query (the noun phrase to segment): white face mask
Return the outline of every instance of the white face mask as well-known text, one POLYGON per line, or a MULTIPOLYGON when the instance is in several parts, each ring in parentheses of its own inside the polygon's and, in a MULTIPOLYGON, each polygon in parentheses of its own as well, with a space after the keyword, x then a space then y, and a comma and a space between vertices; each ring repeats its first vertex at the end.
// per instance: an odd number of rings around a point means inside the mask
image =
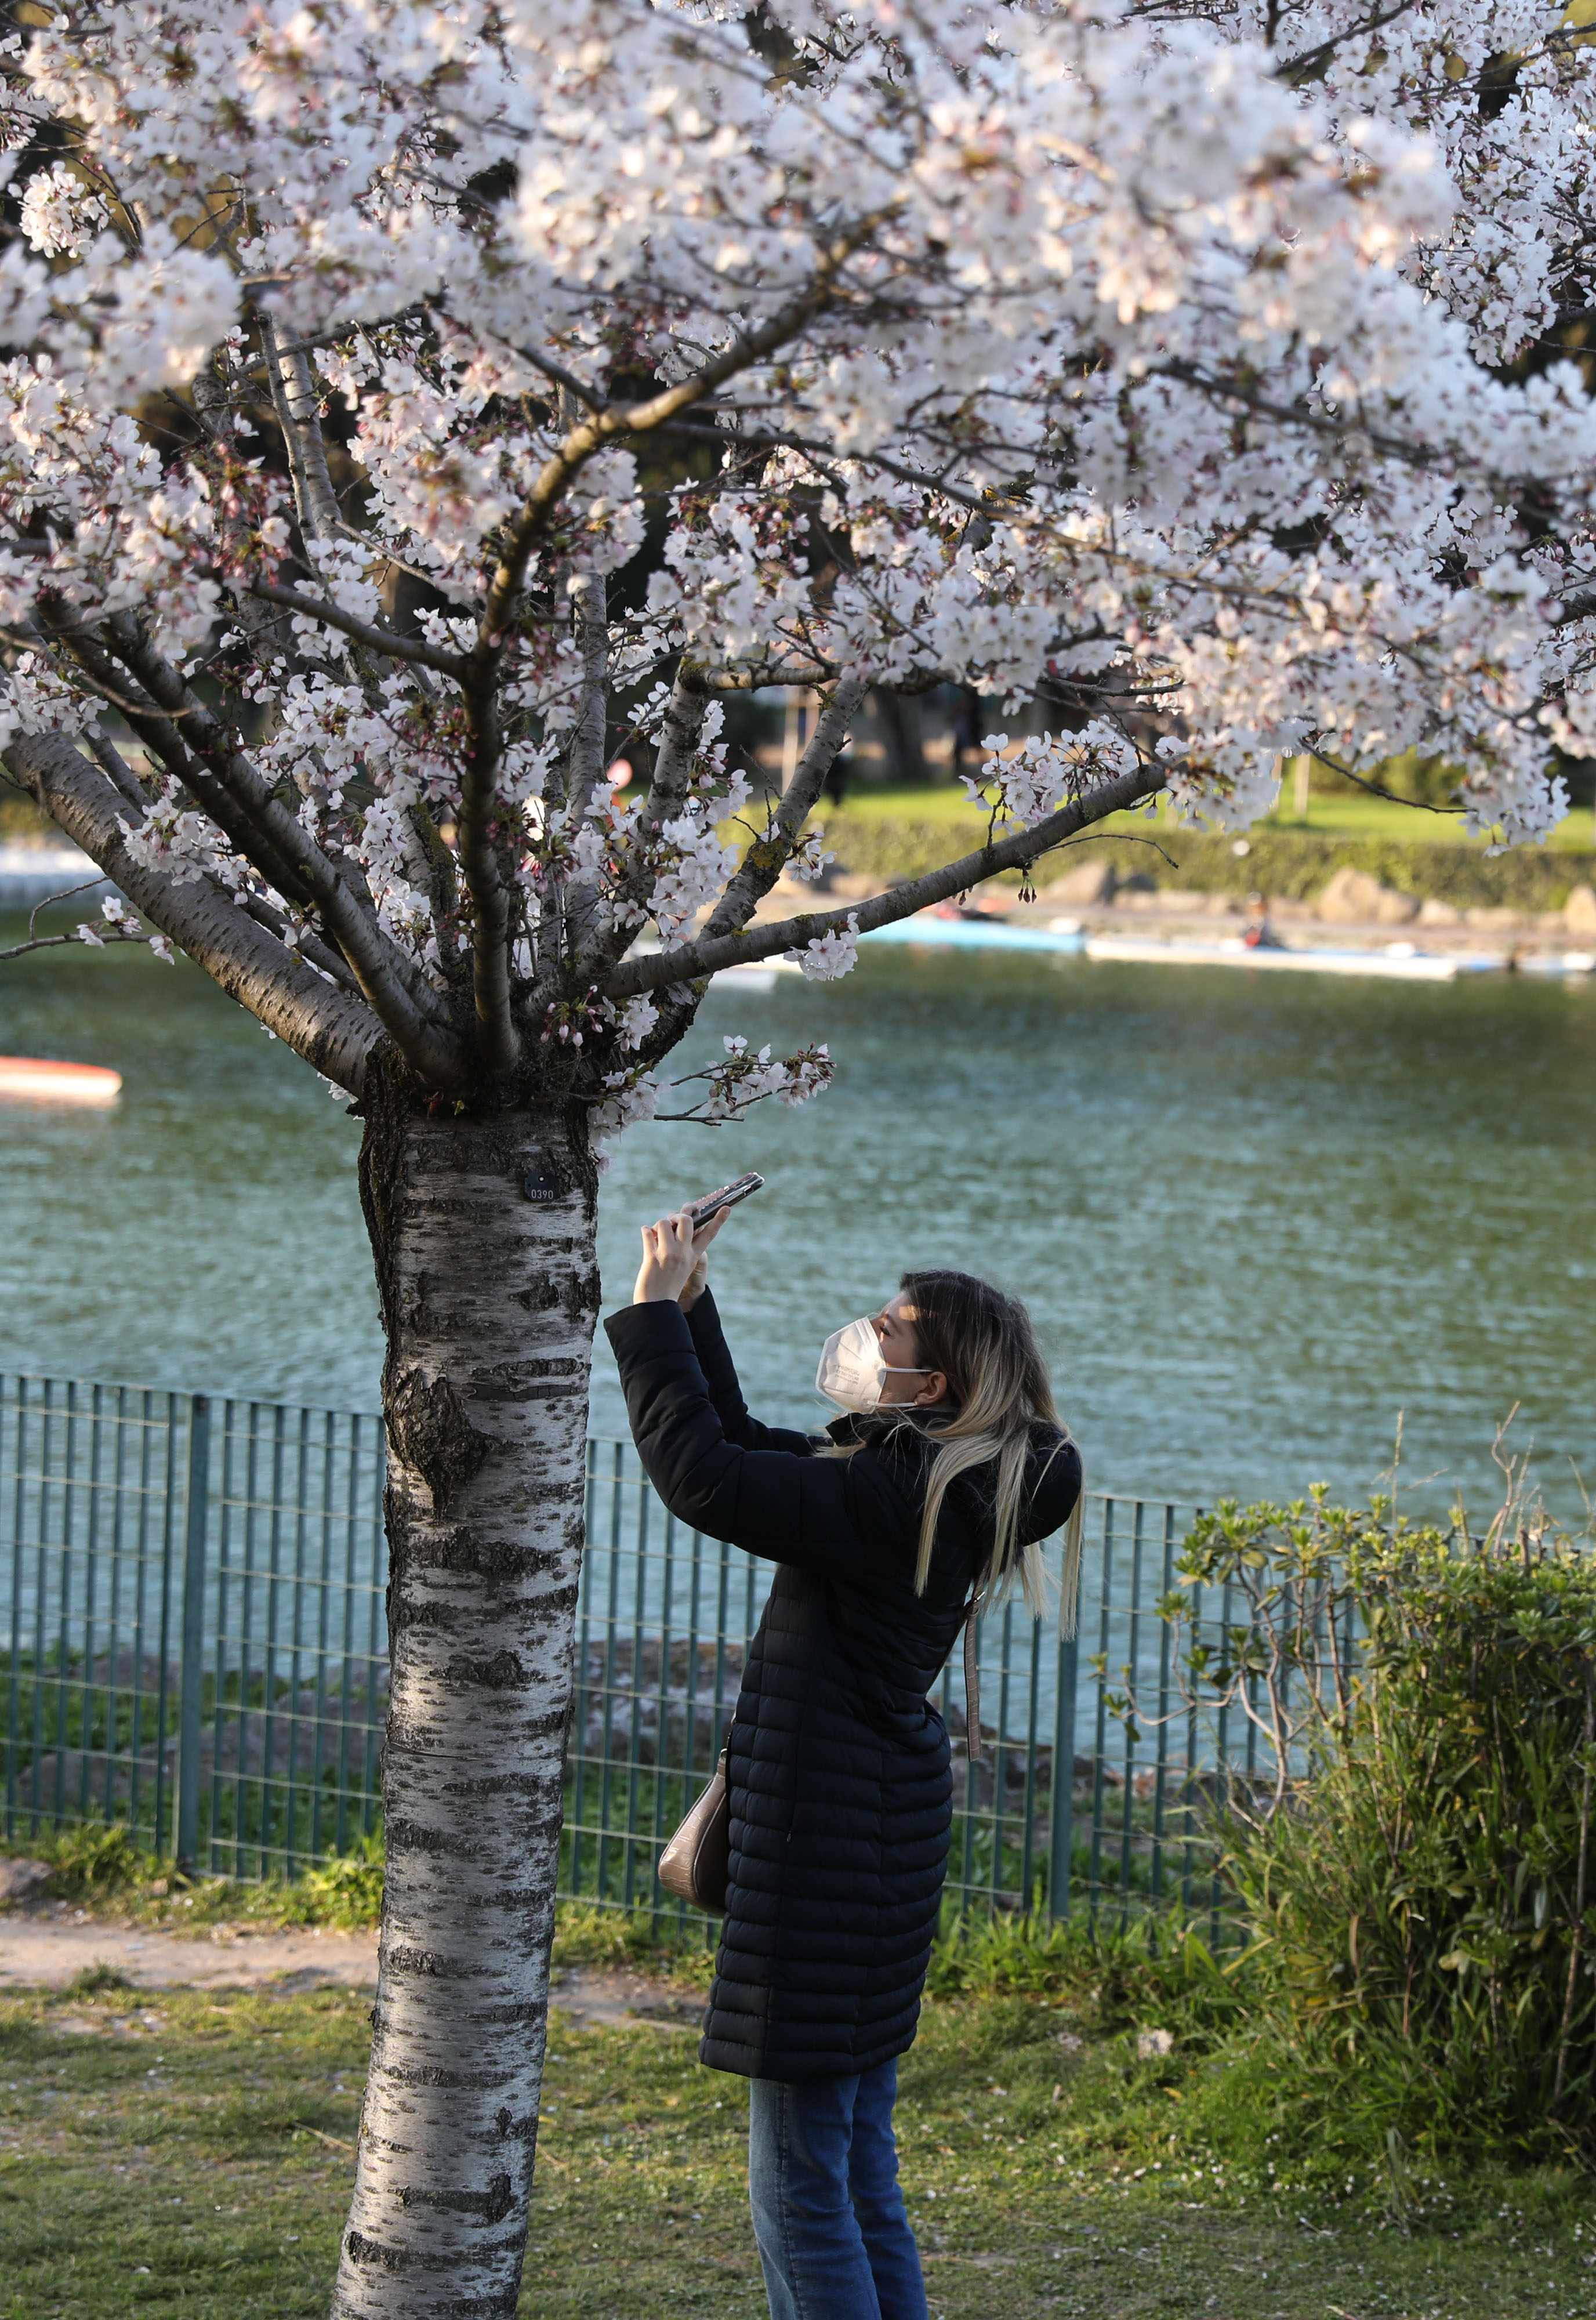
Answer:
POLYGON ((877 1409, 888 1373, 927 1375, 923 1370, 909 1370, 884 1363, 874 1319, 867 1317, 854 1320, 829 1336, 822 1349, 815 1381, 817 1391, 842 1410, 866 1414, 877 1409))

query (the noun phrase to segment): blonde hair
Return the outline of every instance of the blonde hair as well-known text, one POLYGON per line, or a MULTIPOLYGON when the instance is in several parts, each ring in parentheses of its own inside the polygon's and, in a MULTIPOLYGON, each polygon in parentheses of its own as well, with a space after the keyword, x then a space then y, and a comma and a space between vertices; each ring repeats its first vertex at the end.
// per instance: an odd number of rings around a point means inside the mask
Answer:
MULTIPOLYGON (((925 1592, 938 1525, 948 1491, 961 1475, 995 1463, 993 1549, 975 1587, 983 1609, 1007 1600, 1017 1585, 1029 1609, 1038 1618, 1047 1610, 1048 1583, 1040 1543, 1018 1539, 1034 1428, 1042 1424, 1057 1436, 1047 1454, 1048 1466, 1072 1437, 1056 1409, 1047 1373, 1025 1305, 974 1276, 948 1269, 905 1272, 900 1284, 924 1365, 945 1375, 955 1412, 915 1427, 938 1445, 928 1479, 913 1582, 916 1595, 925 1592)), ((1065 1636, 1075 1633, 1080 1580, 1084 1488, 1066 1520, 1059 1618, 1065 1636)))

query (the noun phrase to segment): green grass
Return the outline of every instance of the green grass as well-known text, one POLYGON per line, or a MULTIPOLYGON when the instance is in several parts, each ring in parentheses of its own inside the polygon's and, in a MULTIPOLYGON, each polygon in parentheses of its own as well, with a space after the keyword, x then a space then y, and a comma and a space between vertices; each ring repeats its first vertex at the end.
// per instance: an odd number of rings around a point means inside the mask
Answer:
MULTIPOLYGON (((1279 809, 1258 824, 1261 829, 1303 831, 1336 838, 1373 838, 1402 844, 1486 843, 1465 839, 1459 818, 1350 791, 1310 793, 1306 820, 1295 812, 1292 787, 1288 779, 1279 809)), ((968 828, 972 843, 978 842, 985 819, 971 806, 961 785, 946 781, 928 785, 861 784, 850 791, 842 811, 847 820, 861 826, 894 822, 968 828)), ((1575 808, 1558 827, 1550 843, 1557 847, 1587 851, 1596 845, 1596 814, 1589 808, 1575 808)), ((1163 808, 1153 823, 1136 812, 1110 817, 1101 827, 1115 834, 1156 832, 1174 826, 1163 808)), ((838 811, 823 802, 816 815, 830 826, 838 820, 838 811)))
MULTIPOLYGON (((1290 2121, 1271 2122, 1269 2085, 1220 2073, 1202 2051, 1138 2058, 1136 2027, 1101 2036, 1077 2002, 1016 1994, 935 2001, 903 2071, 899 2119, 907 2196, 924 2252, 933 2314, 950 2319, 1074 2320, 1559 2320, 1596 2311, 1596 2185, 1571 2171, 1429 2177, 1403 2162, 1352 2179, 1305 2180, 1289 2160, 1290 2121)), ((116 1988, 0 2000, 0 2320, 111 2320, 148 2312, 198 2320, 288 2320, 324 2313, 347 2198, 367 2035, 366 2001, 339 1990, 289 1997, 173 1991, 150 1999, 116 1988)), ((521 2320, 648 2320, 676 2310, 754 2320, 765 2310, 744 2206, 745 2085, 698 2067, 691 2035, 650 2025, 580 2028, 556 2015, 521 2320)))
MULTIPOLYGON (((1262 822, 1262 828, 1311 831, 1333 837, 1374 837, 1409 844, 1471 843, 1483 847, 1486 841, 1466 839, 1458 818, 1353 793, 1310 795, 1306 820, 1296 813, 1288 782, 1280 808, 1262 822)), ((1555 847, 1590 850, 1596 841, 1596 816, 1590 808, 1574 808, 1557 827, 1550 841, 1555 847)))

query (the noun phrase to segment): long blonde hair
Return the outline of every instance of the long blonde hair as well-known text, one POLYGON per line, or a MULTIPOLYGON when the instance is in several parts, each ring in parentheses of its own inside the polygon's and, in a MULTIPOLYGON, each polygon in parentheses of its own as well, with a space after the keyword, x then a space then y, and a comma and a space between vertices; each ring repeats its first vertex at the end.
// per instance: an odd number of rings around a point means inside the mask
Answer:
MULTIPOLYGON (((975 1590, 984 1609, 1005 1600, 1018 1585, 1027 1607, 1038 1618, 1047 1610, 1048 1586, 1040 1542, 1018 1539, 1035 1427, 1043 1425, 1056 1436, 1047 1460, 1057 1455, 1071 1437, 1056 1409, 1047 1373, 1026 1307, 990 1284, 961 1272, 937 1269, 904 1273, 900 1284, 924 1365, 945 1374, 955 1414, 916 1426, 938 1445, 928 1479, 913 1582, 916 1594, 925 1592, 938 1523, 948 1489, 962 1474, 995 1463, 993 1550, 975 1590)), ((1065 1636, 1076 1632, 1084 1513, 1084 1489, 1066 1522, 1059 1618, 1065 1636)))

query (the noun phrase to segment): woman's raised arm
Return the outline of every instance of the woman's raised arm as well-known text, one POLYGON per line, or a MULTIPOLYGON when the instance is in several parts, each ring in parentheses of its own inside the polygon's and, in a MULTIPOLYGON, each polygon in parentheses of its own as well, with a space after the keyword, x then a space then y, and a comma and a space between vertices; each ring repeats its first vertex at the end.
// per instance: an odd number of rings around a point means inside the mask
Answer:
POLYGON ((685 1524, 762 1556, 826 1574, 858 1578, 866 1532, 873 1541, 901 1524, 902 1508, 884 1504, 861 1518, 856 1462, 816 1458, 808 1436, 782 1435, 745 1418, 753 1438, 748 1445, 730 1439, 719 1414, 685 1315, 673 1299, 632 1305, 604 1323, 617 1362, 634 1441, 648 1478, 669 1510, 685 1524))

